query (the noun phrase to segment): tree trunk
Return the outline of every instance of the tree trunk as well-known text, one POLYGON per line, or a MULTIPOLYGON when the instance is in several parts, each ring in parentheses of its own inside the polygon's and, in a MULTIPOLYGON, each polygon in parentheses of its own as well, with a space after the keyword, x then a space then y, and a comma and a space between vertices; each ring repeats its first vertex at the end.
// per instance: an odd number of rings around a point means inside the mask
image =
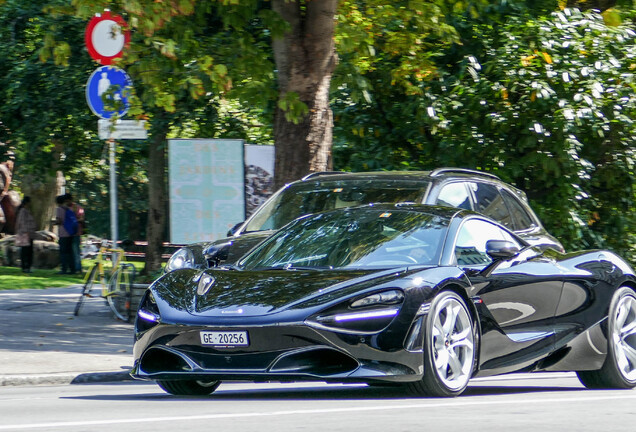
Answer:
POLYGON ((290 28, 283 38, 273 40, 274 53, 278 74, 279 96, 281 101, 290 93, 297 94, 299 100, 307 106, 309 112, 297 120, 297 123, 285 119, 285 113, 281 108, 277 108, 274 130, 276 158, 274 183, 276 188, 300 178, 308 173, 332 169, 331 153, 333 120, 329 102, 329 90, 332 74, 337 61, 334 42, 335 16, 338 0, 272 0, 272 9, 278 13, 289 23, 290 28))
POLYGON ((50 165, 35 172, 29 171, 22 173, 22 168, 18 164, 13 171, 21 177, 21 188, 24 196, 31 196, 31 211, 34 217, 36 224, 38 230, 42 229, 57 233, 57 229, 52 222, 55 216, 55 210, 57 206, 55 199, 61 192, 66 183, 63 173, 59 169, 59 164, 60 156, 64 150, 64 141, 56 139, 53 140, 54 148, 50 161, 50 165), (48 174, 52 172, 56 174, 48 174))
POLYGON ((164 130, 159 131, 155 130, 149 143, 148 168, 147 172, 149 184, 149 202, 147 226, 147 247, 145 253, 145 265, 143 273, 150 274, 160 269, 161 265, 164 236, 166 225, 166 198, 168 193, 167 189, 165 171, 166 173, 166 138, 167 132, 164 130))
POLYGON ((37 177, 32 174, 26 174, 22 179, 22 188, 24 196, 31 196, 31 211, 34 217, 36 224, 38 230, 45 229, 53 231, 53 227, 51 223, 54 216, 56 206, 55 198, 59 190, 59 181, 58 177, 42 175, 37 177))

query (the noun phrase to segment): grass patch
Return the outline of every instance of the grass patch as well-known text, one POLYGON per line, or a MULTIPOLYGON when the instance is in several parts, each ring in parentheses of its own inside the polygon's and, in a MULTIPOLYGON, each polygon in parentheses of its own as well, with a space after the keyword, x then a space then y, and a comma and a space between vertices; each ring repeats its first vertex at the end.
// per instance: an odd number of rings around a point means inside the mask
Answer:
POLYGON ((23 273, 20 268, 14 267, 0 267, 0 290, 29 289, 39 289, 55 287, 65 287, 77 284, 81 284, 83 280, 83 275, 78 275, 58 274, 59 269, 36 269, 31 273, 23 273))
MULTIPOLYGON (((59 274, 59 269, 34 269, 32 273, 23 273, 20 268, 0 266, 0 290, 35 289, 40 289, 58 287, 65 287, 84 283, 85 274, 94 264, 95 260, 82 260, 83 275, 77 275, 59 274)), ((144 262, 131 262, 135 267, 136 271, 139 272, 144 268, 144 262)), ((134 282, 144 283, 148 283, 154 279, 153 277, 142 280, 139 276, 134 282)), ((104 266, 107 273, 111 272, 111 267, 110 262, 106 262, 104 266)))

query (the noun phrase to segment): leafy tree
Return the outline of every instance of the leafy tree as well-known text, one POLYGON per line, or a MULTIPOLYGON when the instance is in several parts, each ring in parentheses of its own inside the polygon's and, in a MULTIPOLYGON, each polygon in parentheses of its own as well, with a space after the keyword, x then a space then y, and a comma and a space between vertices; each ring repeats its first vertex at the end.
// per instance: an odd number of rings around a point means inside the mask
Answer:
POLYGON ((342 97, 335 115, 350 116, 344 123, 361 122, 351 142, 337 147, 337 161, 352 169, 391 168, 421 169, 447 165, 472 167, 492 171, 526 191, 547 227, 571 249, 583 247, 610 247, 634 260, 634 130, 635 100, 632 64, 635 34, 628 26, 609 28, 597 13, 567 10, 546 16, 525 14, 499 16, 491 10, 489 16, 465 17, 468 22, 461 30, 462 44, 437 53, 435 78, 421 84, 422 97, 403 96, 395 100, 385 95, 386 83, 381 81, 369 104, 354 114, 346 108, 347 99, 342 97), (370 145, 376 153, 365 152, 370 145))
POLYGON ((14 181, 14 185, 33 198, 34 213, 41 228, 48 227, 56 191, 56 171, 67 169, 72 162, 86 155, 94 138, 87 130, 92 120, 84 105, 77 102, 83 100, 83 86, 75 83, 86 81, 91 62, 79 55, 80 49, 72 40, 77 38, 81 24, 80 20, 72 17, 57 18, 42 13, 43 1, 24 2, 9 0, 0 4, 0 97, 3 102, 0 106, 0 120, 6 128, 2 130, 8 135, 0 140, 10 139, 17 153, 14 181), (69 65, 51 62, 43 62, 51 52, 54 38, 61 42, 55 49, 60 53, 75 53, 73 63, 69 65))
POLYGON ((78 14, 85 17, 106 7, 124 13, 129 19, 135 33, 131 52, 123 61, 124 65, 145 66, 150 48, 173 61, 188 65, 189 75, 195 68, 208 78, 161 84, 167 69, 152 68, 155 81, 148 80, 143 84, 154 88, 155 97, 145 99, 143 104, 172 109, 176 90, 189 86, 194 88, 193 97, 202 97, 210 90, 253 102, 268 106, 271 101, 275 102, 274 134, 277 153, 276 186, 297 179, 308 172, 331 168, 332 117, 328 97, 332 74, 337 62, 333 35, 337 30, 335 18, 342 19, 344 30, 340 36, 341 45, 348 52, 358 49, 365 57, 373 46, 366 39, 372 38, 375 30, 385 34, 394 59, 401 53, 412 53, 394 69, 394 75, 401 84, 406 85, 409 68, 421 65, 427 56, 424 43, 416 49, 419 39, 403 29, 446 35, 451 28, 441 21, 441 0, 398 1, 390 6, 376 0, 364 2, 327 0, 323 1, 287 0, 258 1, 254 0, 197 2, 190 0, 173 3, 144 0, 135 2, 75 0, 78 14), (213 44, 206 53, 201 52, 202 44, 193 39, 194 35, 204 35, 213 31, 225 35, 219 48, 213 44), (198 61, 191 62, 195 47, 199 49, 198 61), (225 79, 234 72, 239 81, 225 79), (228 55, 227 46, 232 46, 233 57, 228 55))
MULTIPOLYGON (((0 94, 4 103, 0 106, 0 121, 7 127, 2 130, 14 146, 17 156, 13 186, 33 198, 34 212, 40 228, 49 228, 55 206, 53 198, 63 184, 85 208, 90 233, 103 237, 109 236, 108 163, 107 147, 96 135, 96 119, 85 102, 84 84, 96 66, 85 52, 83 40, 86 21, 67 14, 51 14, 44 11, 44 7, 52 5, 50 0, 25 2, 9 0, 0 4, 0 32, 4 40, 0 45, 0 94)), ((145 207, 146 184, 145 172, 139 172, 137 161, 142 155, 137 142, 127 141, 119 144, 118 164, 127 181, 119 184, 119 204, 133 220, 140 218, 141 202, 145 207)), ((57 5, 66 6, 68 1, 57 1, 57 5)))
POLYGON ((53 7, 52 12, 76 15, 85 19, 106 8, 125 15, 133 35, 132 42, 118 66, 125 67, 135 84, 130 115, 148 119, 150 125, 148 147, 139 154, 146 157, 147 184, 148 188, 146 237, 148 241, 145 272, 152 272, 160 268, 162 244, 166 237, 167 193, 166 176, 166 139, 175 136, 224 136, 248 138, 255 127, 249 124, 269 109, 242 109, 229 113, 226 108, 232 102, 233 83, 241 83, 241 98, 248 102, 267 100, 272 93, 273 67, 269 67, 271 53, 264 49, 262 22, 257 18, 247 22, 240 8, 235 10, 229 5, 224 19, 230 24, 223 24, 214 2, 198 3, 184 1, 177 4, 157 2, 139 3, 77 0, 72 7, 53 7), (240 24, 246 24, 238 38, 228 34, 228 27, 240 24), (217 110, 222 104, 221 115, 217 115, 217 110))
MULTIPOLYGON (((332 116, 328 98, 332 72, 337 60, 333 41, 337 0, 297 1, 275 0, 264 2, 254 0, 197 2, 184 0, 177 3, 148 0, 133 2, 75 0, 74 13, 85 18, 106 8, 125 15, 133 31, 132 44, 120 64, 126 67, 136 84, 139 103, 133 114, 149 114, 151 121, 165 126, 163 130, 152 133, 148 174, 149 188, 148 249, 159 249, 161 232, 165 230, 165 146, 161 143, 170 134, 171 113, 191 111, 192 105, 205 105, 207 100, 220 97, 261 105, 263 114, 274 113, 273 130, 277 152, 275 182, 277 186, 311 172, 331 167, 332 116)), ((391 32, 397 40, 393 47, 412 51, 408 40, 398 38, 400 22, 413 23, 415 29, 428 18, 422 12, 437 11, 425 1, 402 2, 382 12, 394 14, 391 32), (417 15, 409 6, 423 9, 417 15)), ((146 268, 154 269, 159 265, 156 257, 147 257, 146 268)), ((354 2, 344 2, 344 8, 357 6, 354 2)), ((380 1, 370 3, 375 8, 380 8, 380 1)))

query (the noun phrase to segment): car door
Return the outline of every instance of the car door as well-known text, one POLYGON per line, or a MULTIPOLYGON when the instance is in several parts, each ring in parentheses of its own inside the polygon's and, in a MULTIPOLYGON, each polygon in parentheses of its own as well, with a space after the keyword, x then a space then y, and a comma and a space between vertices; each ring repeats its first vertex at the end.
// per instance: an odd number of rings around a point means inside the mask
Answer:
POLYGON ((457 265, 465 271, 472 285, 470 293, 480 311, 482 336, 479 362, 482 374, 505 373, 532 366, 550 353, 554 346, 554 319, 563 284, 555 263, 544 257, 538 249, 528 248, 516 237, 504 228, 479 217, 473 217, 464 221, 458 230, 454 247, 454 252, 457 265), (515 258, 498 264, 492 272, 483 272, 487 267, 492 270, 493 259, 486 253, 488 240, 504 240, 514 243, 521 251, 515 258))

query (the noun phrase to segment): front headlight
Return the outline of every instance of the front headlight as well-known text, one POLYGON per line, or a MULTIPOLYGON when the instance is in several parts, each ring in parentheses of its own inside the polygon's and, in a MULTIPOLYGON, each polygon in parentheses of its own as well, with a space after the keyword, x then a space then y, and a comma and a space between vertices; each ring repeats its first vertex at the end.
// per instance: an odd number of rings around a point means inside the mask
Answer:
POLYGON ((167 263, 165 267, 166 274, 175 270, 187 268, 193 268, 195 263, 194 253, 188 248, 181 248, 174 253, 170 258, 167 263))
POLYGON ((323 312, 307 321, 309 325, 315 323, 323 327, 350 333, 370 334, 380 332, 390 324, 399 313, 404 301, 404 293, 398 289, 392 289, 371 294, 342 303, 323 312))
POLYGON ((146 331, 158 324, 160 320, 160 313, 152 292, 149 290, 144 293, 137 312, 137 318, 135 322, 135 333, 138 334, 146 331))
POLYGON ((355 301, 351 305, 352 308, 357 308, 369 306, 382 305, 393 305, 402 303, 404 299, 404 295, 402 291, 398 290, 390 290, 371 295, 355 301))

